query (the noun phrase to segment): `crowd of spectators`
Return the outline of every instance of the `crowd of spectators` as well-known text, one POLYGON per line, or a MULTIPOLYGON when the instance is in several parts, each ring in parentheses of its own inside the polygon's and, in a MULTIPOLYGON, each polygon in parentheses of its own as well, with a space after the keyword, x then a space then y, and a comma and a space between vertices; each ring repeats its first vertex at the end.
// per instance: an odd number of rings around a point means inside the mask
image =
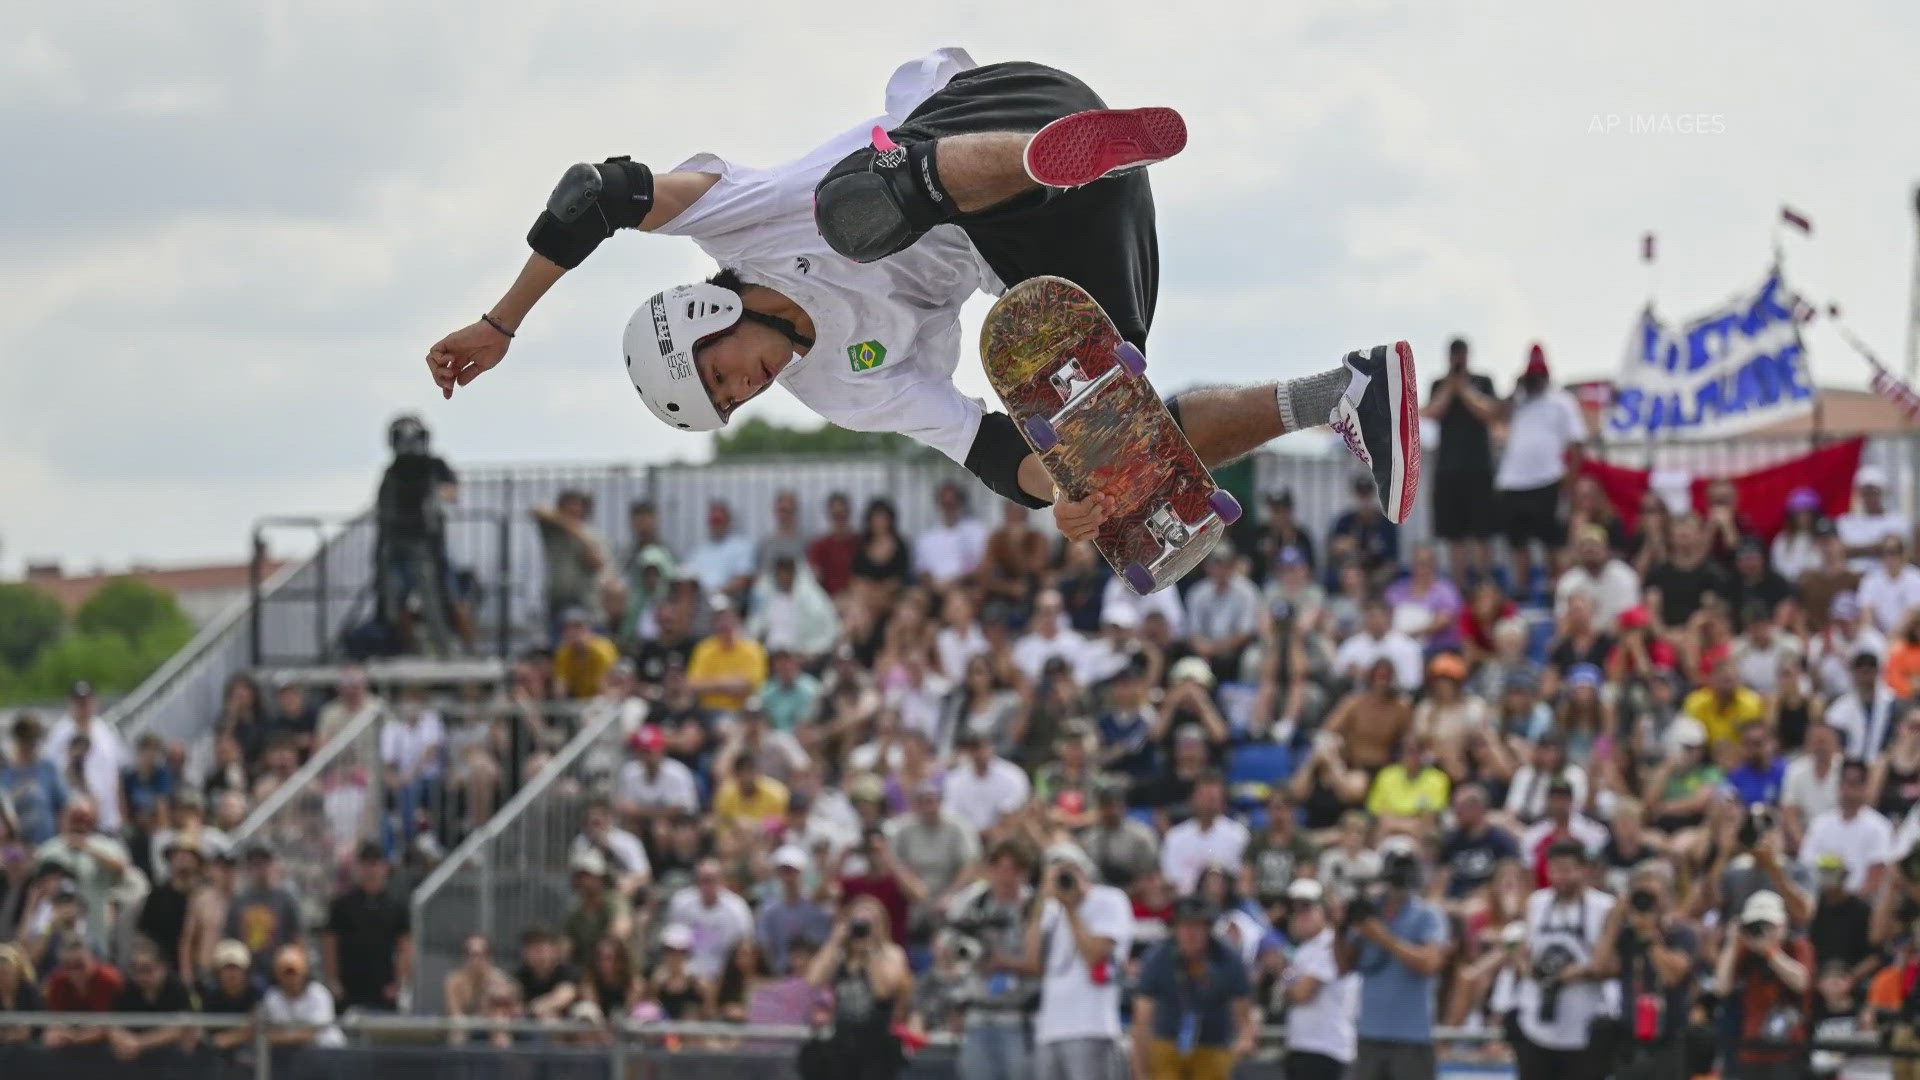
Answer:
POLYGON ((16 721, 6 766, 0 994, 117 1001, 157 965, 207 1001, 277 981, 304 936, 271 850, 225 851, 218 832, 365 707, 395 710, 379 742, 388 806, 320 926, 322 985, 345 1007, 395 1008, 411 962, 405 908, 390 897, 387 861, 480 821, 572 731, 551 706, 618 710, 621 749, 584 796, 586 824, 567 855, 571 903, 506 948, 475 935, 442 990, 455 1016, 803 1023, 829 1030, 839 1060, 882 1060, 932 1030, 959 1036, 965 1077, 1088 1076, 1082 1043, 1117 1040, 1130 1019, 1139 1074, 1175 1075, 1204 1050, 1239 1050, 1251 1022, 1288 1017, 1301 1075, 1420 1076, 1442 1025, 1482 1034, 1462 1051, 1515 1056, 1523 1076, 1603 1076, 1617 1058, 1648 1076, 1687 1075, 1717 1051, 1731 1074, 1761 1076, 1787 1060, 1769 1041, 1892 1029, 1910 1046, 1920 938, 1920 568, 1878 468, 1862 467, 1850 507, 1795 490, 1783 532, 1763 538, 1742 523, 1730 484, 1710 485, 1703 512, 1650 495, 1629 526, 1577 464, 1579 408, 1550 382, 1537 350, 1514 397, 1497 400, 1460 345, 1427 402, 1441 438, 1429 480, 1439 542, 1404 544, 1365 480, 1325 535, 1313 536, 1278 490, 1179 588, 1136 597, 1085 543, 1066 543, 1017 506, 979 514, 959 485, 937 491, 938 523, 909 537, 887 500, 774 498, 772 532, 748 537, 725 502, 707 506, 702 540, 671 551, 651 503, 634 503, 623 545, 597 534, 582 492, 540 511, 552 645, 517 657, 506 688, 454 710, 418 697, 374 706, 356 675, 310 720, 297 688, 276 688, 274 707, 240 680, 202 766, 146 742, 124 761, 81 694, 51 732, 16 721), (1215 964, 1237 1015, 1190 1030, 1174 1002, 1199 964, 1215 964), (135 912, 125 977, 100 959, 116 913, 135 912))

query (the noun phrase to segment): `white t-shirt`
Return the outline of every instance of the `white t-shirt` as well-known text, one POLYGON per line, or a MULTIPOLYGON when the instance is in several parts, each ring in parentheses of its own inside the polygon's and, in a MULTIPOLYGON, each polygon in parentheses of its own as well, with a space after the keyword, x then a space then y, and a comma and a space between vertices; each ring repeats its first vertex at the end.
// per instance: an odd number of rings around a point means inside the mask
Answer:
POLYGON ((1809 666, 1819 680, 1821 688, 1830 696, 1847 693, 1852 687, 1850 672, 1851 661, 1861 652, 1870 652, 1884 661, 1888 652, 1887 639, 1871 626, 1863 623, 1855 635, 1848 638, 1839 626, 1830 625, 1826 631, 1813 636, 1807 646, 1807 658, 1809 666))
POLYGON ((1064 658, 1071 668, 1077 668, 1085 643, 1083 636, 1063 623, 1051 638, 1035 633, 1025 634, 1013 644, 1012 658, 1016 666, 1031 679, 1039 678, 1048 660, 1056 656, 1064 658))
MULTIPOLYGON (((1537 966, 1544 956, 1556 955, 1567 965, 1590 963, 1615 902, 1609 894, 1589 888, 1574 902, 1560 902, 1552 889, 1541 889, 1527 899, 1525 920, 1530 961, 1537 966)), ((1595 1016, 1617 1014, 1617 982, 1577 981, 1562 985, 1556 1019, 1550 1025, 1539 1020, 1541 985, 1534 978, 1520 980, 1516 996, 1518 1023, 1528 1039, 1544 1048, 1573 1051, 1587 1047, 1589 1025, 1595 1016)))
MULTIPOLYGON (((608 867, 616 874, 639 873, 651 876, 650 861, 642 844, 636 836, 616 827, 609 830, 604 842, 605 849, 612 854, 615 865, 608 867)), ((584 853, 602 850, 584 833, 575 838, 569 850, 569 862, 584 853)))
POLYGON ((1123 579, 1117 575, 1109 578, 1102 592, 1101 612, 1104 619, 1120 609, 1127 609, 1135 619, 1133 625, 1139 625, 1150 612, 1158 612, 1166 617, 1171 634, 1175 637, 1185 637, 1185 612, 1178 589, 1163 589, 1145 596, 1139 596, 1123 583, 1123 579))
MULTIPOLYGON (((1532 823, 1546 815, 1548 789, 1554 776, 1541 774, 1533 765, 1527 764, 1518 769, 1511 780, 1503 809, 1523 822, 1532 823)), ((1580 765, 1568 764, 1558 774, 1559 778, 1565 779, 1573 789, 1574 807, 1585 807, 1589 783, 1585 770, 1580 765)))
MULTIPOLYGON (((1841 515, 1835 519, 1835 531, 1843 546, 1849 549, 1876 546, 1889 536, 1905 540, 1911 536, 1912 526, 1904 516, 1888 511, 1872 515, 1860 509, 1841 515)), ((1852 569, 1864 575, 1881 560, 1870 555, 1851 559, 1849 564, 1852 569)))
POLYGON ((664 925, 680 924, 689 927, 694 942, 689 953, 688 971, 702 978, 716 978, 723 972, 728 957, 740 940, 754 932, 754 920, 750 908, 740 896, 722 889, 712 907, 703 905, 698 886, 686 886, 674 894, 668 904, 664 925))
POLYGON ((1081 954, 1060 902, 1048 899, 1042 914, 1043 958, 1044 965, 1040 1003, 1034 1017, 1033 1039, 1038 1044, 1085 1038, 1120 1038, 1121 968, 1131 949, 1135 921, 1127 894, 1107 885, 1092 886, 1078 908, 1082 923, 1089 935, 1114 941, 1113 957, 1105 964, 1104 982, 1095 983, 1092 967, 1081 954))
POLYGON ((299 995, 291 998, 277 985, 268 989, 261 1001, 261 1010, 265 1019, 272 1023, 314 1027, 319 1029, 315 1036, 314 1046, 336 1048, 346 1045, 344 1035, 335 1024, 336 1008, 330 992, 316 979, 310 980, 299 995))
POLYGON ((1565 455, 1567 448, 1585 438, 1585 427, 1579 407, 1570 394, 1553 386, 1537 396, 1516 401, 1509 423, 1508 435, 1496 476, 1496 489, 1503 491, 1524 491, 1541 488, 1560 480, 1565 474, 1565 455))
POLYGON ((1814 760, 1810 755, 1799 755, 1789 762, 1784 775, 1780 802, 1783 807, 1796 807, 1801 811, 1803 820, 1809 823, 1819 815, 1837 808, 1839 799, 1839 784, 1843 761, 1838 755, 1830 764, 1824 777, 1818 774, 1814 760))
POLYGON ((1856 692, 1848 692, 1835 699, 1828 709, 1824 720, 1842 736, 1844 755, 1850 759, 1872 761, 1878 754, 1895 717, 1895 708, 1898 703, 1891 689, 1882 681, 1876 681, 1872 702, 1864 702, 1856 692))
MULTIPOLYGON (((123 825, 120 802, 121 769, 132 764, 116 728, 95 716, 88 725, 89 750, 82 767, 87 788, 97 807, 97 825, 100 832, 117 835, 123 825)), ((51 762, 64 778, 69 744, 78 730, 72 715, 62 717, 52 725, 41 752, 44 759, 51 762)))
POLYGON ((973 657, 988 652, 989 646, 983 632, 977 624, 970 624, 962 629, 944 626, 935 635, 935 651, 943 674, 948 678, 957 681, 964 677, 967 665, 973 657))
POLYGON ((1193 891, 1202 873, 1211 866, 1223 866, 1237 873, 1250 840, 1250 832, 1244 824, 1224 816, 1215 818, 1210 828, 1202 828, 1198 818, 1192 818, 1169 829, 1162 843, 1161 853, 1162 873, 1179 894, 1184 895, 1193 891))
POLYGON ((759 170, 704 153, 677 165, 673 171, 707 173, 721 177, 700 199, 656 232, 687 237, 746 282, 773 288, 798 304, 813 322, 815 343, 804 357, 796 357, 777 379, 797 399, 828 421, 854 431, 898 431, 963 463, 985 410, 980 401, 964 396, 951 381, 961 350, 960 307, 976 290, 997 294, 1004 288, 957 225, 938 225, 906 249, 874 263, 858 264, 834 252, 818 232, 813 213, 815 185, 831 166, 869 143, 872 127, 897 127, 914 108, 959 73, 977 65, 962 49, 942 49, 900 67, 888 82, 886 114, 863 121, 796 161, 759 170))
POLYGON ((1812 869, 1822 855, 1837 855, 1847 866, 1847 888, 1857 894, 1865 889, 1868 876, 1873 867, 1889 860, 1892 856, 1893 829, 1891 823, 1873 807, 1863 807, 1848 821, 1837 809, 1821 814, 1810 823, 1799 854, 1800 861, 1812 869))
POLYGON ((1641 585, 1639 575, 1620 559, 1610 559, 1597 574, 1577 564, 1562 575, 1555 589, 1555 616, 1564 616, 1569 598, 1576 593, 1585 592, 1593 600, 1594 626, 1610 629, 1617 625, 1620 615, 1641 602, 1641 585))
POLYGON ((951 526, 936 526, 921 533, 914 542, 913 563, 915 570, 929 574, 936 584, 944 584, 974 571, 983 560, 989 533, 985 525, 975 518, 967 517, 951 526))
POLYGON ((440 770, 435 754, 446 742, 445 728, 437 711, 425 708, 411 721, 396 720, 382 725, 379 736, 381 757, 384 764, 406 775, 437 774, 440 770))
POLYGON ((985 832, 1006 815, 1022 807, 1031 793, 1031 784, 1024 770, 1011 762, 996 757, 990 761, 984 777, 977 773, 972 762, 964 760, 946 773, 943 781, 945 805, 952 814, 977 832, 985 832))
POLYGON ((1910 564, 1903 564, 1896 575, 1888 575, 1881 560, 1876 560, 1872 569, 1864 573, 1857 589, 1858 599, 1874 625, 1885 634, 1898 635, 1903 631, 1907 619, 1916 608, 1920 608, 1920 569, 1910 564))
POLYGON ((1320 991, 1305 1001, 1291 1006, 1288 1014, 1287 1041, 1289 1050, 1321 1054, 1343 1063, 1351 1063, 1356 1056, 1357 1040, 1354 1018, 1358 973, 1340 974, 1334 952, 1335 931, 1329 928, 1302 944, 1289 963, 1283 980, 1290 986, 1302 978, 1311 977, 1320 984, 1320 991))
POLYGON ((1334 668, 1337 673, 1363 680, 1373 664, 1383 657, 1393 662, 1396 674, 1396 683, 1402 690, 1413 691, 1419 688, 1422 678, 1422 655, 1420 645, 1406 634, 1393 630, 1377 640, 1363 633, 1353 635, 1341 644, 1335 655, 1334 668))
POLYGON ((694 812, 699 809, 697 784, 690 770, 682 763, 670 757, 662 759, 657 773, 650 778, 647 774, 644 763, 638 760, 630 761, 621 766, 616 779, 614 798, 616 802, 645 810, 676 809, 694 812))

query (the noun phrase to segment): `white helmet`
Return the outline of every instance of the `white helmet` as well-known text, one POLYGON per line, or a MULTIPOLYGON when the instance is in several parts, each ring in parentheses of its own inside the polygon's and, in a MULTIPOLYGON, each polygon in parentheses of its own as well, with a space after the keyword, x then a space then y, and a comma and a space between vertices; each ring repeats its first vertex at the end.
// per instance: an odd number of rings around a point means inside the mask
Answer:
POLYGON ((688 431, 713 431, 727 423, 713 404, 697 369, 693 354, 698 345, 732 328, 740 320, 744 306, 739 295, 728 289, 705 283, 682 285, 651 297, 636 310, 623 335, 627 371, 641 398, 656 417, 671 426, 688 431))

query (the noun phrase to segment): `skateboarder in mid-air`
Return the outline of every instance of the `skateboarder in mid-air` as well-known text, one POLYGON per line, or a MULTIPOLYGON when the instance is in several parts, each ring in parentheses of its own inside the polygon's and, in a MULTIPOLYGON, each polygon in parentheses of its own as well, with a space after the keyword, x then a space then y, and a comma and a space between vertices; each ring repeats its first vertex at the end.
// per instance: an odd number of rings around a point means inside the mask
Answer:
MULTIPOLYGON (((899 432, 943 451, 1001 496, 1031 507, 1052 505, 1057 525, 1068 538, 1088 539, 1114 507, 1102 492, 1058 501, 1050 478, 1011 420, 961 393, 951 380, 961 349, 958 314, 968 296, 1048 274, 1078 283, 1106 310, 1122 337, 1145 351, 1159 283, 1154 208, 1145 166, 1172 156, 1186 144, 1185 124, 1171 108, 1112 110, 1078 78, 1040 64, 1017 62, 977 66, 963 50, 946 48, 898 68, 887 85, 886 114, 846 131, 793 163, 757 170, 702 153, 661 174, 625 157, 568 168, 527 237, 533 253, 506 294, 476 322, 441 339, 426 355, 434 379, 447 396, 500 362, 535 302, 615 231, 624 228, 689 237, 721 265, 713 278, 657 294, 642 303, 625 330, 624 357, 633 386, 656 417, 681 431, 711 431, 776 381, 823 418, 852 430, 899 432)), ((1211 468, 1287 433, 1329 422, 1372 473, 1386 517, 1402 522, 1415 502, 1419 461, 1417 387, 1411 353, 1404 342, 1357 351, 1324 373, 1292 380, 1189 390, 1167 404, 1200 458, 1211 468)))

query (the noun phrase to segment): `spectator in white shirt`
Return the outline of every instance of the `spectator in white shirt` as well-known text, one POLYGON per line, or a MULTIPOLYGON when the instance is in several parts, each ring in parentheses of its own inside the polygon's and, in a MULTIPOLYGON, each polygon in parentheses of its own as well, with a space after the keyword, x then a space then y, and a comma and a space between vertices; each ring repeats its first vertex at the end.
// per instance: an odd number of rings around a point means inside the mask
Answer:
POLYGON ((1858 588, 1858 597, 1875 627, 1887 636, 1903 631, 1912 613, 1920 607, 1920 569, 1907 561, 1907 545, 1900 536, 1888 536, 1879 542, 1880 557, 1869 570, 1864 572, 1858 588))
POLYGON ((1751 603, 1744 614, 1746 622, 1741 635, 1734 644, 1732 654, 1734 666, 1741 683, 1765 697, 1771 697, 1777 690, 1783 665, 1804 655, 1804 645, 1798 637, 1777 628, 1775 612, 1762 603, 1751 603))
POLYGON ((1355 1001, 1359 975, 1339 971, 1334 949, 1335 932, 1326 912, 1321 882, 1300 877, 1288 885, 1289 939, 1299 944, 1287 964, 1282 978, 1288 1009, 1286 1075, 1304 1078, 1340 1076, 1356 1057, 1355 1001))
POLYGON ((41 756, 64 774, 69 759, 69 745, 76 736, 85 736, 88 748, 82 768, 88 794, 92 796, 97 806, 97 828, 108 835, 119 835, 123 826, 121 772, 132 763, 116 728, 96 718, 94 689, 87 681, 76 681, 71 689, 69 713, 54 723, 41 747, 41 756))
POLYGON ((432 802, 435 788, 444 773, 446 732, 438 712, 426 704, 424 687, 416 685, 407 689, 400 705, 398 718, 383 725, 379 731, 380 750, 389 796, 397 805, 403 837, 410 837, 429 824, 422 820, 432 802))
POLYGON ((1229 541, 1222 541, 1208 556, 1204 579, 1186 594, 1186 612, 1191 648, 1212 665, 1217 678, 1224 681, 1237 678, 1240 655, 1259 631, 1263 607, 1260 592, 1241 569, 1241 560, 1229 541))
POLYGON ((1877 658, 1884 658, 1888 652, 1888 641, 1878 631, 1865 624, 1860 603, 1853 593, 1843 592, 1835 595, 1830 604, 1830 618, 1827 627, 1808 642, 1807 659, 1821 689, 1828 695, 1842 694, 1855 684, 1850 669, 1862 653, 1870 653, 1877 658))
POLYGON ((702 979, 717 979, 724 969, 728 958, 740 941, 754 933, 754 919, 750 908, 741 897, 724 886, 721 865, 717 859, 709 858, 701 861, 695 868, 695 884, 679 889, 668 902, 663 921, 670 927, 683 926, 690 932, 688 970, 702 979))
POLYGON ((1038 680, 1048 660, 1055 657, 1063 658, 1071 668, 1077 663, 1085 642, 1082 636, 1065 623, 1063 598, 1057 590, 1048 589, 1040 593, 1036 600, 1029 630, 1014 643, 1012 654, 1015 665, 1030 679, 1038 680))
POLYGON ((791 555, 780 554, 773 557, 770 572, 762 575, 755 584, 752 595, 751 612, 745 627, 746 636, 758 641, 770 652, 787 650, 809 660, 823 656, 835 645, 840 632, 840 621, 832 601, 800 560, 791 555))
POLYGON ((1363 609, 1363 630, 1342 643, 1334 658, 1335 675, 1357 684, 1363 681, 1367 672, 1376 660, 1387 659, 1394 664, 1396 685, 1409 692, 1419 689, 1423 665, 1420 646, 1409 636, 1393 628, 1391 607, 1382 599, 1374 598, 1367 601, 1363 609))
POLYGON ((1103 616, 1124 609, 1134 615, 1137 625, 1144 624, 1149 614, 1161 616, 1174 637, 1185 637, 1186 615, 1179 590, 1175 588, 1162 589, 1145 596, 1136 595, 1120 576, 1116 575, 1109 578, 1102 591, 1101 609, 1103 616))
POLYGON ((935 635, 934 651, 941 674, 953 681, 962 679, 972 658, 989 652, 989 644, 980 623, 972 596, 965 589, 954 589, 947 592, 942 602, 941 625, 935 635))
POLYGON ((1848 761, 1842 764, 1839 806, 1813 818, 1799 852, 1800 861, 1812 869, 1824 855, 1838 856, 1846 866, 1848 891, 1867 896, 1876 896, 1888 861, 1892 857, 1893 827, 1883 815, 1865 803, 1868 790, 1868 767, 1861 761, 1848 761))
POLYGON ((992 831, 1005 816, 1022 808, 1031 793, 1031 784, 1024 770, 994 754, 993 746, 976 730, 963 728, 954 736, 959 759, 945 777, 944 792, 948 812, 982 834, 992 831))
POLYGON ((1884 747, 1894 729, 1898 702, 1882 677, 1880 658, 1871 651, 1862 650, 1854 656, 1850 669, 1851 689, 1833 702, 1826 712, 1825 720, 1841 734, 1846 757, 1851 760, 1872 761, 1884 747))
POLYGON ((1773 569, 1790 583, 1797 583, 1801 575, 1807 571, 1819 568, 1822 562, 1814 526, 1822 511, 1821 497, 1813 488, 1802 487, 1792 490, 1786 501, 1787 519, 1782 531, 1775 536, 1769 551, 1769 562, 1773 569))
POLYGON ((1531 545, 1536 539, 1548 553, 1561 542, 1559 507, 1562 482, 1567 472, 1570 453, 1587 434, 1579 406, 1568 392, 1549 384, 1549 371, 1542 346, 1534 344, 1514 395, 1499 404, 1499 419, 1506 422, 1507 435, 1495 478, 1496 497, 1513 557, 1516 589, 1529 590, 1532 564, 1531 545))
POLYGON ((706 593, 729 593, 739 598, 749 586, 756 570, 757 551, 753 540, 736 531, 730 505, 720 499, 709 502, 707 514, 708 537, 689 551, 681 567, 682 573, 696 579, 706 593))
POLYGON ((1555 616, 1564 620, 1568 599, 1577 592, 1584 592, 1593 599, 1595 625, 1610 628, 1617 625, 1620 615, 1641 603, 1641 584, 1639 576, 1627 563, 1611 555, 1606 530, 1598 525, 1587 525, 1580 529, 1574 545, 1575 564, 1561 576, 1555 588, 1555 616))
POLYGON ((1839 806, 1842 757, 1841 734, 1829 724, 1815 721, 1808 726, 1805 736, 1805 753, 1790 760, 1784 775, 1781 798, 1784 822, 1789 842, 1797 843, 1805 836, 1809 823, 1822 814, 1839 806))
POLYGON ((1251 837, 1246 825, 1224 816, 1226 805, 1226 785, 1223 775, 1209 770, 1196 780, 1191 797, 1192 817, 1168 830, 1161 846, 1161 870, 1168 883, 1181 895, 1191 894, 1205 870, 1213 866, 1239 868, 1251 837))
POLYGON ((1076 847, 1053 851, 1041 878, 1046 898, 1039 919, 1030 922, 1026 941, 1028 966, 1042 973, 1040 1000, 1033 1017, 1034 1077, 1038 1080, 1090 1080, 1127 1075, 1120 1019, 1122 982, 1120 967, 1130 955, 1135 933, 1132 905, 1126 893, 1116 888, 1092 883, 1092 871, 1076 847))
POLYGON ((686 765, 666 755, 666 735, 657 725, 647 724, 637 730, 629 741, 637 757, 621 766, 615 780, 614 803, 623 818, 644 827, 657 817, 673 812, 696 813, 699 808, 698 787, 691 771, 686 765))
POLYGON ((772 571, 777 560, 783 557, 799 560, 805 560, 808 541, 801 528, 798 496, 793 491, 784 489, 776 492, 773 502, 774 527, 771 533, 761 539, 757 546, 757 567, 762 576, 772 571))
POLYGON ((966 495, 957 483, 947 482, 938 487, 935 497, 942 524, 921 532, 914 542, 913 566, 941 588, 973 574, 984 558, 989 531, 981 521, 969 515, 966 495))
POLYGON ((615 826, 612 801, 603 796, 596 796, 587 802, 582 832, 575 837, 569 852, 569 863, 587 853, 597 853, 604 859, 605 867, 614 877, 621 895, 629 898, 651 881, 651 864, 644 847, 636 835, 615 826))
POLYGON ((1850 558, 1852 569, 1863 574, 1872 569, 1880 550, 1880 542, 1888 537, 1904 538, 1912 534, 1912 524, 1904 516, 1890 511, 1885 502, 1887 479, 1884 470, 1875 465, 1861 465, 1855 476, 1856 499, 1852 509, 1835 520, 1836 531, 1850 558))
POLYGON ((287 944, 276 954, 273 966, 273 984, 261 999, 260 1012, 263 1019, 274 1025, 299 1025, 295 1027, 277 1026, 267 1034, 267 1042, 274 1047, 307 1046, 337 1048, 345 1045, 344 1035, 336 1024, 336 1005, 330 992, 310 975, 310 962, 304 945, 287 944))

